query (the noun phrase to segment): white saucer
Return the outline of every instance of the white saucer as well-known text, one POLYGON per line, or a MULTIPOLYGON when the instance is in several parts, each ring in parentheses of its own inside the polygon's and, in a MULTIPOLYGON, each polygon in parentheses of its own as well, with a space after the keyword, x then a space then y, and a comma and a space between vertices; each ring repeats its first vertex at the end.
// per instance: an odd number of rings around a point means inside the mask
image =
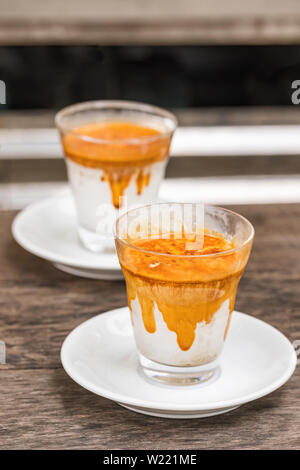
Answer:
POLYGON ((34 203, 30 205, 19 213, 15 218, 12 225, 12 233, 16 241, 25 249, 33 254, 52 262, 58 269, 78 276, 96 279, 102 279, 109 280, 122 279, 123 277, 116 253, 93 253, 84 248, 80 242, 77 234, 75 210, 71 196, 64 196, 51 198, 34 203))
POLYGON ((139 372, 138 362, 131 325, 128 307, 101 314, 83 323, 73 330, 64 341, 61 351, 61 360, 64 368, 73 380, 89 391, 112 400, 127 408, 140 413, 169 418, 194 418, 211 416, 228 412, 239 406, 268 394, 280 387, 291 377, 296 365, 296 354, 290 342, 283 334, 263 321, 242 313, 234 312, 227 340, 220 361, 221 373, 218 379, 207 384, 184 387, 173 387, 147 382, 139 372))

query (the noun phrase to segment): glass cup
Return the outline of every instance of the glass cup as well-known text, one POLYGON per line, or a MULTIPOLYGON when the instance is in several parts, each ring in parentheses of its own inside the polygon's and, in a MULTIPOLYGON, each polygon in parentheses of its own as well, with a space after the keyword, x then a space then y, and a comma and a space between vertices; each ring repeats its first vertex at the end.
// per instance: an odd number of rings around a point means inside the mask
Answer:
POLYGON ((160 183, 164 176, 172 137, 177 125, 176 117, 165 110, 147 104, 123 101, 91 101, 70 106, 60 111, 56 116, 55 121, 61 137, 69 180, 74 198, 78 221, 78 231, 80 239, 86 248, 94 252, 114 249, 112 228, 119 208, 126 204, 127 207, 144 204, 157 198, 160 183))
POLYGON ((128 300, 133 328, 141 369, 147 378, 168 384, 185 385, 205 382, 217 377, 219 370, 218 360, 227 334, 234 305, 238 284, 248 260, 254 235, 254 229, 250 222, 240 215, 222 208, 200 204, 157 203, 130 210, 119 217, 116 223, 115 242, 119 259, 126 281, 128 300))

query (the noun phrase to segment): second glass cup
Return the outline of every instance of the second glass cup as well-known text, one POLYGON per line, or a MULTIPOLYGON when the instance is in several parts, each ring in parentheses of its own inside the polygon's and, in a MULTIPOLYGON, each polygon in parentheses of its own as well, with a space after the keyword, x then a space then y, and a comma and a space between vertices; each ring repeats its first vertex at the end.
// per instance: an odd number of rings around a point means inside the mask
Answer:
POLYGON ((253 241, 254 231, 252 225, 244 217, 223 208, 198 204, 161 203, 130 210, 118 219, 116 225, 116 245, 120 263, 125 277, 129 304, 134 334, 142 371, 149 378, 168 384, 184 385, 202 383, 217 376, 218 368, 218 361, 229 326, 238 284, 247 263, 253 241))
POLYGON ((55 121, 60 134, 66 162, 69 180, 72 188, 77 213, 79 237, 86 248, 94 252, 113 248, 112 227, 116 213, 125 201, 127 207, 143 204, 156 199, 160 183, 164 176, 172 137, 177 125, 176 117, 167 111, 157 107, 141 103, 122 101, 91 101, 70 106, 57 113, 55 121))

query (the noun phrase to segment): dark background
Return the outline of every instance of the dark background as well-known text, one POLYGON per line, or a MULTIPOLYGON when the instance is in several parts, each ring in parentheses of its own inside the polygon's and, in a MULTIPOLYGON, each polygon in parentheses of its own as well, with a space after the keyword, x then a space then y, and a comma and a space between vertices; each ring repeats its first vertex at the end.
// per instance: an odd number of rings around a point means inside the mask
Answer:
POLYGON ((170 108, 230 106, 278 106, 291 104, 291 82, 300 77, 300 46, 180 46, 148 47, 48 46, 25 46, 23 47, 0 47, 0 78, 6 82, 7 94, 7 102, 6 109, 57 109, 75 102, 94 99, 123 99, 144 101, 170 108))

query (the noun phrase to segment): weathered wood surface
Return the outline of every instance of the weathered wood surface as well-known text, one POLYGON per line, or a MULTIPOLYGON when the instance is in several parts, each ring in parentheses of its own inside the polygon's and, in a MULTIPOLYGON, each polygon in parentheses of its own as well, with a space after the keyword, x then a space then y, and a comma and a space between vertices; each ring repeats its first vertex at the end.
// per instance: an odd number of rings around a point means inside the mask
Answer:
MULTIPOLYGON (((300 447, 300 416, 299 367, 290 381, 278 391, 227 414, 205 419, 174 421, 135 414, 110 401, 92 394, 75 384, 63 371, 59 356, 61 344, 68 332, 83 321, 109 309, 124 306, 127 301, 123 282, 95 281, 77 278, 58 271, 48 263, 27 253, 14 242, 10 233, 10 226, 15 212, 0 212, 0 339, 7 344, 7 365, 0 365, 0 449, 7 449, 182 449, 295 449, 300 447)), ((293 340, 300 339, 300 205, 272 205, 267 206, 240 206, 235 208, 252 221, 256 229, 255 243, 249 264, 240 285, 236 308, 269 322, 293 340)))
MULTIPOLYGON (((37 158, 28 157, 20 159, 12 155, 4 158, 0 135, 0 210, 5 209, 18 209, 38 199, 50 196, 62 189, 66 180, 66 173, 65 164, 62 158, 53 158, 52 150, 47 154, 50 147, 46 145, 37 158)), ((166 178, 189 177, 247 177, 264 175, 289 175, 293 178, 300 174, 300 162, 299 155, 288 155, 288 151, 283 155, 277 155, 274 147, 274 155, 235 155, 217 156, 205 155, 201 149, 199 156, 178 156, 170 159, 167 169, 166 178)), ((297 106, 279 107, 227 108, 178 109, 174 110, 181 126, 244 126, 261 125, 300 125, 300 114, 297 106)), ((0 133, 4 130, 17 132, 21 130, 50 128, 54 125, 54 111, 46 110, 6 111, 1 114, 0 125, 0 133)), ((283 200, 278 198, 275 202, 294 202, 298 199, 283 200)), ((32 152, 34 145, 28 148, 32 152)), ((250 203, 251 199, 245 202, 250 203)), ((22 143, 18 146, 23 147, 22 143)))
MULTIPOLYGON (((229 125, 267 125, 300 124, 299 107, 290 105, 278 107, 274 106, 232 107, 186 108, 178 108, 170 110, 175 113, 180 126, 205 126, 218 125, 222 126, 229 125)), ((50 128, 54 126, 55 111, 51 110, 6 110, 1 113, 0 125, 0 129, 31 129, 50 128)))
POLYGON ((0 45, 48 44, 106 44, 110 45, 135 44, 280 44, 300 43, 300 8, 297 0, 272 0, 272 4, 267 0, 252 0, 252 2, 242 2, 238 0, 228 0, 224 3, 220 0, 187 0, 183 2, 171 0, 154 0, 150 2, 145 0, 128 0, 100 1, 93 0, 73 1, 70 9, 70 2, 62 2, 55 0, 46 3, 35 0, 22 1, 18 0, 2 0, 0 22, 0 45))

